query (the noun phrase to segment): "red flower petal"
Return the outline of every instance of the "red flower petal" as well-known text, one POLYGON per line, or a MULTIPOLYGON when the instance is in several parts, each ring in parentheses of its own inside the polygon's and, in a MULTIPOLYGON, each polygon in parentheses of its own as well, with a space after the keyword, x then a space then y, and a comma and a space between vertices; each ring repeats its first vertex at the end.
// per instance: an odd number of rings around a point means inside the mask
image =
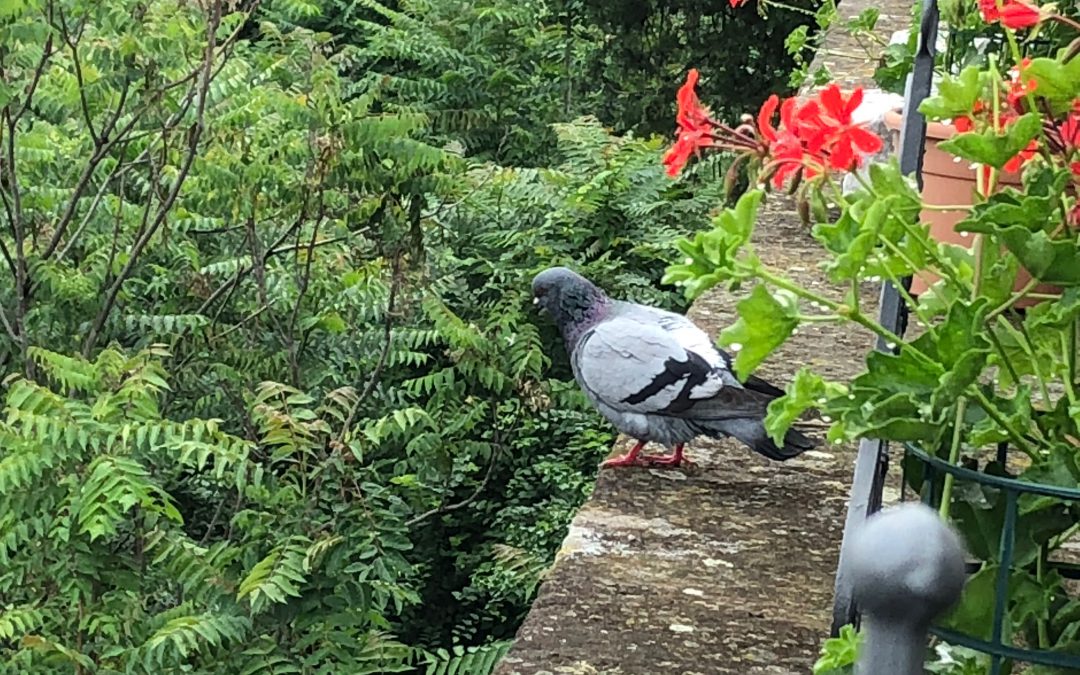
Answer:
POLYGON ((770 142, 776 140, 777 136, 776 130, 772 125, 771 121, 779 102, 778 96, 774 94, 769 97, 762 105, 759 111, 757 119, 758 131, 762 138, 770 142))
POLYGON ((996 0, 979 0, 978 2, 980 11, 985 22, 990 23, 997 21, 1000 17, 999 9, 996 0))
POLYGON ((663 160, 663 164, 667 167, 666 172, 669 176, 674 177, 680 172, 688 161, 694 150, 694 145, 680 141, 676 142, 666 154, 663 160))
POLYGON ((1014 30, 1031 27, 1039 23, 1041 19, 1041 15, 1038 9, 1018 0, 1010 0, 1000 9, 1000 21, 1002 25, 1014 30))
POLYGON ((880 151, 883 146, 883 141, 879 136, 861 127, 853 127, 849 132, 851 140, 858 149, 867 154, 873 154, 880 151))

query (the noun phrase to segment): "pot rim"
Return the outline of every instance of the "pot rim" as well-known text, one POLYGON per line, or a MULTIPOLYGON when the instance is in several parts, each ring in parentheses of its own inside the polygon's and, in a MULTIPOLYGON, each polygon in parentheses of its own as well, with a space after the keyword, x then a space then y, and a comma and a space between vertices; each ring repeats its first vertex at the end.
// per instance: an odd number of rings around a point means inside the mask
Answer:
MULTIPOLYGON (((935 140, 947 140, 958 134, 954 125, 933 121, 927 120, 927 125, 926 136, 935 140)), ((902 110, 892 109, 884 112, 884 121, 887 127, 893 131, 898 131, 902 128, 904 119, 902 110)))

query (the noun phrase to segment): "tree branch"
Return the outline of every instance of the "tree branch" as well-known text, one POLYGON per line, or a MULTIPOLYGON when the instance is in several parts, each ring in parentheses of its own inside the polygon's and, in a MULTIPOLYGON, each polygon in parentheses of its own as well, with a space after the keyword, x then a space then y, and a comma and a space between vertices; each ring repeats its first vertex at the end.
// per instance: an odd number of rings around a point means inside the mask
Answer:
POLYGON ((481 482, 472 493, 466 498, 456 503, 448 505, 441 505, 418 515, 408 520, 404 524, 406 528, 412 527, 431 517, 444 514, 458 510, 475 501, 487 486, 492 476, 500 454, 499 445, 496 444, 484 477, 481 482))
POLYGON ((295 327, 303 300, 309 286, 312 263, 320 226, 325 215, 321 188, 317 200, 319 204, 318 213, 312 229, 311 237, 307 246, 307 255, 302 274, 299 281, 299 290, 296 301, 292 310, 286 334, 289 355, 290 367, 294 387, 300 388, 298 354, 295 336, 295 327))
POLYGON ((348 415, 342 426, 338 438, 338 444, 342 443, 352 424, 361 405, 372 393, 385 366, 392 341, 392 333, 396 299, 399 284, 400 262, 399 256, 395 255, 392 261, 391 270, 391 281, 384 319, 383 332, 383 343, 378 360, 363 389, 351 407, 348 415))
POLYGON ((12 341, 17 345, 21 344, 20 338, 16 333, 2 305, 0 305, 0 323, 12 341))
POLYGON ((62 38, 71 52, 74 70, 79 93, 80 105, 90 135, 96 146, 100 146, 100 139, 95 131, 89 106, 86 96, 84 79, 78 52, 77 43, 73 41, 69 31, 63 9, 58 10, 62 38))
POLYGON ((137 164, 137 162, 131 162, 129 163, 118 163, 116 167, 106 178, 101 185, 83 218, 64 246, 57 255, 57 262, 61 261, 66 255, 78 239, 88 224, 109 185, 116 179, 121 176, 129 169, 137 164))
POLYGON ((88 334, 82 353, 88 356, 94 347, 106 320, 114 305, 123 284, 132 272, 142 251, 161 225, 175 202, 190 170, 194 162, 203 130, 207 95, 212 76, 216 47, 216 32, 221 20, 221 0, 215 0, 207 26, 207 43, 203 73, 197 89, 196 118, 188 133, 188 151, 183 163, 164 202, 161 203, 153 223, 135 243, 125 266, 109 290, 104 304, 88 334))

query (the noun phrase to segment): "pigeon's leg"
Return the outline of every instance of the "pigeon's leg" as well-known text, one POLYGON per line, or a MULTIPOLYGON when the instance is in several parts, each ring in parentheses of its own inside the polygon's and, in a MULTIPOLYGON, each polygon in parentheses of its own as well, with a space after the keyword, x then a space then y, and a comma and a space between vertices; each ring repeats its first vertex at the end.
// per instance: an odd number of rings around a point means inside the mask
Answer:
POLYGON ((638 441, 629 452, 624 455, 609 459, 601 463, 601 468, 639 465, 643 465, 642 461, 643 457, 639 457, 641 451, 645 444, 645 441, 638 441))
POLYGON ((650 465, 669 466, 679 466, 683 463, 693 463, 688 459, 684 457, 684 444, 677 444, 672 455, 643 455, 639 458, 650 465))

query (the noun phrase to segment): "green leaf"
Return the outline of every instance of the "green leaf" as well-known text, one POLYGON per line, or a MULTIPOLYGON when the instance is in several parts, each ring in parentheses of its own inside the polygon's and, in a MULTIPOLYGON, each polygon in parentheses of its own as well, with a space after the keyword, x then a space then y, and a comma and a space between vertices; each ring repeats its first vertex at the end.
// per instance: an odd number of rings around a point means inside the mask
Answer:
POLYGON ((839 634, 836 638, 827 638, 822 645, 820 655, 813 667, 813 675, 836 675, 850 673, 857 660, 863 634, 856 632, 852 625, 848 624, 841 627, 839 634))
POLYGON ((950 308, 946 320, 929 332, 934 349, 928 349, 948 371, 942 375, 932 398, 935 409, 940 409, 953 404, 965 389, 977 379, 986 365, 992 347, 985 333, 985 318, 989 310, 989 302, 982 297, 970 303, 956 302, 950 308))
POLYGON ((944 74, 935 96, 924 99, 918 109, 930 119, 943 120, 970 114, 980 96, 983 87, 982 83, 983 75, 977 66, 968 66, 962 70, 957 77, 953 77, 948 74, 944 74))
POLYGON ((755 368, 789 337, 798 324, 797 316, 798 312, 797 301, 790 293, 779 291, 774 295, 763 285, 759 284, 753 288, 749 296, 737 304, 739 320, 720 334, 719 342, 737 352, 734 363, 735 374, 741 380, 745 380, 755 368))
MULTIPOLYGON (((960 603, 940 621, 941 626, 984 640, 990 640, 993 627, 993 615, 997 591, 996 584, 1000 566, 991 564, 985 566, 967 580, 960 603)), ((1004 641, 1008 644, 1014 631, 1035 618, 1043 618, 1049 616, 1051 598, 1045 591, 1044 586, 1030 574, 1022 571, 1011 571, 1008 576, 1004 641)))
POLYGON ((1052 239, 1049 234, 1041 230, 1033 232, 1026 227, 1018 225, 1003 227, 988 221, 982 220, 965 225, 967 231, 995 235, 1017 259, 1022 266, 1037 280, 1047 283, 1065 286, 1080 286, 1080 244, 1074 238, 1052 239))
POLYGON ((739 254, 750 239, 764 192, 760 190, 752 190, 741 196, 735 207, 726 209, 714 218, 712 230, 696 233, 692 239, 682 238, 675 242, 675 246, 687 258, 683 263, 669 265, 661 283, 683 285, 688 298, 695 298, 705 291, 722 282, 735 282, 748 277, 751 273, 741 267, 747 266, 752 270, 758 263, 752 251, 740 261, 739 254))
POLYGON ((785 394, 770 403, 765 421, 765 427, 770 436, 779 446, 783 446, 783 438, 793 422, 806 410, 826 403, 827 399, 839 396, 846 396, 848 390, 842 385, 827 381, 804 366, 796 374, 785 394))
POLYGON ((1041 131, 1043 118, 1037 113, 1027 113, 1010 125, 1000 134, 990 129, 959 134, 938 144, 940 148, 956 156, 1000 169, 1011 159, 1024 150, 1041 131))
POLYGON ((1034 59, 1023 71, 1023 79, 1033 79, 1036 83, 1035 91, 1038 97, 1047 101, 1054 113, 1062 113, 1070 109, 1074 100, 1080 96, 1080 61, 1074 58, 1064 64, 1060 60, 1042 57, 1034 59))
MULTIPOLYGON (((1031 404, 1032 394, 1029 384, 1020 384, 1012 398, 1004 398, 990 390, 986 392, 987 397, 1012 428, 1024 428, 1031 416, 1031 404)), ((1011 439, 1010 435, 976 403, 968 407, 969 416, 977 416, 967 439, 968 444, 974 447, 988 446, 1011 439)), ((993 358, 998 359, 996 353, 993 358)))

